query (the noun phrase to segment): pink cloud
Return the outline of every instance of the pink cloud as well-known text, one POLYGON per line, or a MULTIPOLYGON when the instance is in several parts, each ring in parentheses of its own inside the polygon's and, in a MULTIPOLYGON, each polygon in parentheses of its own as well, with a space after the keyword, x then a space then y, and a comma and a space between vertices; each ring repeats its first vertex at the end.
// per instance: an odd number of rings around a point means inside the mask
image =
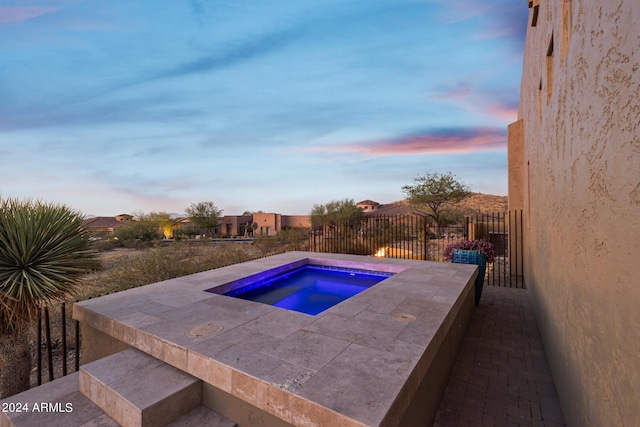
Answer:
POLYGON ((505 150, 507 144, 505 132, 492 129, 474 129, 472 130, 458 130, 408 136, 391 139, 343 145, 337 145, 307 148, 303 151, 319 153, 357 153, 377 157, 394 155, 398 156, 434 154, 454 154, 484 151, 496 151, 505 150))
POLYGON ((517 106, 510 106, 490 94, 472 87, 466 83, 460 83, 450 88, 442 88, 431 97, 437 100, 450 102, 475 114, 487 115, 493 118, 510 123, 516 121, 518 112, 517 106))
POLYGON ((510 107, 498 105, 486 105, 486 111, 491 115, 506 121, 510 123, 517 121, 518 113, 518 107, 510 107))
POLYGON ((456 86, 450 89, 443 89, 442 93, 436 96, 438 99, 447 100, 464 99, 472 95, 472 88, 468 84, 464 83, 458 83, 456 86))
POLYGON ((31 7, 0 7, 0 24, 20 23, 39 16, 56 11, 58 7, 40 7, 35 6, 31 7))

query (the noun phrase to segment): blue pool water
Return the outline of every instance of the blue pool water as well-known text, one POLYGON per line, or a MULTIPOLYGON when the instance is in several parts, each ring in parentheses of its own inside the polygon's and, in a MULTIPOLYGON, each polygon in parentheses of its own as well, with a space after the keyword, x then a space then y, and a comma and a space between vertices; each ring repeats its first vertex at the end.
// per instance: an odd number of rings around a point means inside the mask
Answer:
POLYGON ((306 265, 289 272, 254 283, 224 294, 225 295, 267 304, 312 315, 317 314, 393 275, 392 273, 374 272, 359 270, 341 269, 322 266, 306 265))

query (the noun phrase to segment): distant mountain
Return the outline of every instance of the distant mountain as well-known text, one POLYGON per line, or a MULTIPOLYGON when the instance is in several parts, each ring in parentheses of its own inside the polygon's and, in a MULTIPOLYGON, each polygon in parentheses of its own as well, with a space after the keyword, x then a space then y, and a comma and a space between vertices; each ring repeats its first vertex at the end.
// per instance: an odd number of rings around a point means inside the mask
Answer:
MULTIPOLYGON (((468 215, 480 213, 504 212, 508 210, 508 196, 503 196, 478 193, 472 193, 470 196, 456 205, 457 209, 464 215, 468 215)), ((391 203, 380 205, 374 210, 368 212, 371 214, 386 215, 405 215, 411 212, 411 208, 406 200, 400 200, 391 203)))
POLYGON ((461 210, 463 214, 467 215, 475 213, 480 213, 503 212, 508 210, 508 196, 504 196, 478 193, 471 193, 473 194, 456 205, 461 210))

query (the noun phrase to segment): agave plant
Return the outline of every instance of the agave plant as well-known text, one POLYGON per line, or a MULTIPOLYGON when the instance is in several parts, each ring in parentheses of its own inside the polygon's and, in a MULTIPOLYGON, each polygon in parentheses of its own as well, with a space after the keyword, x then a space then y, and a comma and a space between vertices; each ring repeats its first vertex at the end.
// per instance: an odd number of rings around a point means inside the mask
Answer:
POLYGON ((95 254, 89 250, 86 230, 82 215, 66 206, 30 200, 5 199, 0 201, 0 399, 28 389, 30 372, 29 328, 40 309, 55 302, 59 302, 72 296, 80 282, 82 276, 95 260, 95 254))

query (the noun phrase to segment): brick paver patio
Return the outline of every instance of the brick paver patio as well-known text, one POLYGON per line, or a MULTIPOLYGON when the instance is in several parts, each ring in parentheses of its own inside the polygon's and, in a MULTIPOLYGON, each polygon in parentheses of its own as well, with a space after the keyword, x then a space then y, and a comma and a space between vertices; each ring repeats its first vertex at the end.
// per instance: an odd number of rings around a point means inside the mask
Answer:
POLYGON ((464 339, 435 420, 434 427, 466 426, 534 426, 557 427, 565 425, 563 416, 535 320, 528 290, 485 286, 480 304, 473 315, 469 329, 464 339))

